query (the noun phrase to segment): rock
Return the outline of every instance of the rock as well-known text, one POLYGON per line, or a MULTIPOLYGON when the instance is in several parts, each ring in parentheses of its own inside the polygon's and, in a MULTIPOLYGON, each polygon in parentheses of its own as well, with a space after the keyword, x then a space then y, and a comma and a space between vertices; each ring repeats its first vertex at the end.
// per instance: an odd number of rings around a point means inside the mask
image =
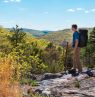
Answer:
POLYGON ((31 89, 31 86, 25 85, 21 87, 22 91, 23 91, 23 95, 26 96, 28 95, 28 90, 31 89))
POLYGON ((72 79, 72 74, 67 74, 69 75, 64 75, 60 78, 65 79, 72 79))
POLYGON ((37 89, 36 88, 35 93, 42 94, 42 91, 44 91, 40 89, 37 89))
POLYGON ((47 95, 51 95, 51 91, 47 88, 41 92, 44 93, 42 94, 49 96, 47 95))
MULTIPOLYGON (((83 74, 78 75, 80 76, 73 77, 72 74, 64 75, 63 75, 59 73, 54 74, 50 73, 47 73, 41 78, 45 80, 39 80, 38 83, 39 81, 39 86, 33 87, 32 88, 34 92, 42 95, 45 96, 61 97, 95 97, 95 77, 90 77, 86 74, 85 73, 83 74), (75 87, 75 83, 77 83, 77 80, 80 87, 75 87)), ((26 91, 28 90, 26 85, 25 87, 23 88, 27 90, 26 91)), ((95 73, 95 70, 92 70, 93 74, 95 73)), ((28 93, 26 92, 25 92, 26 94, 28 93)))
POLYGON ((64 90, 62 95, 66 94, 65 95, 67 94, 72 95, 74 95, 71 97, 76 97, 74 96, 80 97, 95 97, 94 95, 95 95, 95 94, 93 94, 89 93, 89 91, 85 91, 75 90, 64 90), (77 96, 77 95, 78 95, 79 96, 77 96))
POLYGON ((86 74, 81 74, 75 78, 79 81, 80 81, 88 77, 88 75, 86 74))
POLYGON ((95 78, 95 70, 92 70, 93 75, 95 78))
POLYGON ((60 73, 53 74, 51 73, 45 73, 43 76, 42 80, 45 80, 58 78, 62 77, 62 74, 60 73))

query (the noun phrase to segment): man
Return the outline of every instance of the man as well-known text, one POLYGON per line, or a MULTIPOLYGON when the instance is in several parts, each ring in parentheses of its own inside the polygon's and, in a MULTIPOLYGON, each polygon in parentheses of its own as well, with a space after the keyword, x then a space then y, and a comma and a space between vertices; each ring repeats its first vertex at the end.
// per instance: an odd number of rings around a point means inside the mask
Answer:
POLYGON ((72 48, 73 46, 73 69, 78 69, 78 72, 81 73, 82 73, 82 67, 80 63, 80 49, 78 45, 79 43, 79 34, 77 30, 77 25, 75 23, 73 26, 72 24, 73 37, 72 48))

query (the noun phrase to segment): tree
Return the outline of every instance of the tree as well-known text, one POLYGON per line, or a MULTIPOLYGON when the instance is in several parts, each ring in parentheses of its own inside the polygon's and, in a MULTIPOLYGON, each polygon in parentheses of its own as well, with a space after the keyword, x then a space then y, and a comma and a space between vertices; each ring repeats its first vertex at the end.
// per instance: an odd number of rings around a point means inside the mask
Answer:
MULTIPOLYGON (((85 49, 83 56, 84 60, 84 64, 90 68, 91 68, 95 67, 95 29, 94 27, 91 33, 90 31, 90 34, 87 47, 85 49)), ((83 52, 82 51, 82 53, 83 53, 83 52)))
POLYGON ((24 41, 24 39, 26 35, 26 33, 24 33, 22 28, 19 28, 18 24, 17 26, 16 24, 16 28, 14 28, 11 30, 12 34, 13 35, 9 36, 9 39, 13 46, 14 44, 15 48, 18 44, 19 43, 25 42, 24 41))
POLYGON ((95 45, 95 27, 94 26, 92 33, 91 31, 89 41, 94 47, 95 45))

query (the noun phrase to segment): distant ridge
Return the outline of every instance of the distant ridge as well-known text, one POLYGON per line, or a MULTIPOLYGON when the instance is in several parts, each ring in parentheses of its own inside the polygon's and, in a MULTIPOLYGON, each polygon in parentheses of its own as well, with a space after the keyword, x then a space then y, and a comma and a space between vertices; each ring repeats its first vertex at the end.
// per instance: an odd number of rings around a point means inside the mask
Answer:
MULTIPOLYGON (((23 31, 24 32, 29 33, 34 36, 37 37, 39 37, 45 35, 49 33, 49 31, 43 31, 31 29, 23 28, 22 27, 23 31)), ((11 30, 13 28, 7 28, 5 29, 11 30)))
MULTIPOLYGON (((39 37, 42 38, 54 43, 55 44, 59 44, 57 45, 61 44, 64 39, 69 40, 67 41, 72 41, 72 31, 69 29, 63 29, 65 30, 53 31, 53 33, 50 33, 46 35, 39 37)), ((84 29, 88 29, 89 33, 91 32, 93 28, 86 28, 84 29)))
MULTIPOLYGON (((69 29, 58 30, 58 31, 41 31, 41 30, 34 30, 34 29, 22 28, 23 29, 23 32, 30 33, 31 35, 36 37, 44 38, 48 40, 48 37, 50 41, 52 39, 53 40, 55 38, 56 39, 56 36, 58 39, 57 40, 59 39, 60 40, 59 38, 61 38, 62 39, 62 36, 64 38, 65 37, 65 38, 70 38, 71 36, 70 35, 71 35, 71 30, 69 29), (54 37, 55 36, 55 37, 54 37)), ((89 33, 92 30, 92 28, 85 28, 89 30, 89 33)), ((6 28, 6 29, 11 30, 12 28, 6 28)))

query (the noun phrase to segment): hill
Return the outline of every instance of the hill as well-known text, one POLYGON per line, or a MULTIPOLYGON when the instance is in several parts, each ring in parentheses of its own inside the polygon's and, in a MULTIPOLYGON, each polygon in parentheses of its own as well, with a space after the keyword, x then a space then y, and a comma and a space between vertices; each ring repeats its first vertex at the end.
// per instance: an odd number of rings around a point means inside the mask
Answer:
MULTIPOLYGON (((72 39, 72 33, 70 29, 67 29, 55 31, 43 31, 31 29, 23 28, 23 32, 29 33, 31 35, 39 39, 44 39, 50 42, 54 42, 53 43, 58 45, 59 44, 65 39, 69 41, 73 40, 72 39)), ((89 33, 92 31, 92 28, 85 28, 88 29, 89 33)), ((11 28, 8 28, 6 29, 11 30, 11 28)))
POLYGON ((34 36, 39 37, 45 35, 46 35, 50 32, 48 31, 42 31, 38 30, 30 29, 23 28, 23 31, 26 32, 27 32, 33 35, 34 36))
MULTIPOLYGON (((65 30, 53 31, 52 33, 50 32, 49 34, 39 37, 45 39, 56 44, 59 44, 65 39, 69 41, 72 41, 72 31, 69 29, 63 29, 65 30)), ((89 34, 92 30, 92 28, 85 28, 88 29, 89 33, 88 31, 89 34)))
MULTIPOLYGON (((31 29, 26 28, 22 28, 24 33, 25 32, 26 32, 32 35, 33 36, 38 37, 49 34, 50 31, 43 31, 31 29)), ((6 28, 7 30, 11 30, 13 28, 6 28)))

